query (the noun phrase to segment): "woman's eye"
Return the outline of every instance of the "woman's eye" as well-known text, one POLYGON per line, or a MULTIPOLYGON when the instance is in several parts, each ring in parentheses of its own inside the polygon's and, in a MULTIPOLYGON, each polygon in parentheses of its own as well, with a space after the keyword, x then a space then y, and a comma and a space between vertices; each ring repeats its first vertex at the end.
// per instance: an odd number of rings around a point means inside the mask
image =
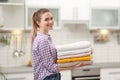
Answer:
POLYGON ((45 21, 53 20, 53 17, 49 18, 46 18, 45 21))
POLYGON ((49 21, 49 18, 46 18, 45 21, 49 21))
POLYGON ((51 20, 53 20, 53 17, 51 17, 51 20))

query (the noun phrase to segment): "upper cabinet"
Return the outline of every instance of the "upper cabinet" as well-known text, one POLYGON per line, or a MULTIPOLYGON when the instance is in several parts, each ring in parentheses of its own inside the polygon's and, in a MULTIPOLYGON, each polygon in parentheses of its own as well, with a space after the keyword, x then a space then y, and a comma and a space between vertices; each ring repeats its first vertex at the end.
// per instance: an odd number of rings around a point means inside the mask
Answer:
MULTIPOLYGON (((34 7, 36 6, 30 6, 28 7, 27 5, 26 10, 26 28, 27 30, 31 29, 32 25, 31 20, 32 20, 32 16, 34 12, 42 8, 43 8, 45 7, 38 6, 34 7)), ((53 15, 54 23, 54 28, 59 28, 60 22, 59 18, 60 14, 59 16, 60 12, 59 8, 55 7, 48 7, 48 8, 53 15)), ((45 8, 47 8, 46 6, 45 8)))
POLYGON ((31 0, 25 0, 26 2, 25 1, 26 5, 26 28, 24 29, 29 30, 31 30, 32 25, 31 22, 32 19, 31 18, 33 13, 39 9, 44 8, 48 8, 51 12, 53 14, 54 22, 54 29, 56 29, 60 28, 60 8, 59 1, 57 0, 51 0, 53 1, 49 0, 37 0, 39 1, 31 0))
POLYGON ((89 16, 90 11, 89 13, 90 9, 90 0, 71 0, 69 1, 65 0, 61 0, 61 19, 64 20, 89 20, 90 14, 89 16))
POLYGON ((120 27, 119 21, 120 23, 120 16, 119 18, 120 13, 119 15, 120 7, 119 3, 120 1, 118 0, 108 0, 110 1, 104 0, 91 0, 90 5, 91 8, 90 13, 90 17, 91 15, 90 20, 90 29, 98 29, 102 28, 111 29, 120 29, 120 28, 119 25, 120 27))
POLYGON ((118 8, 113 8, 115 9, 109 8, 105 9, 104 7, 104 9, 100 8, 96 8, 95 10, 94 7, 91 11, 91 29, 107 28, 112 29, 119 29, 119 24, 118 19, 119 21, 118 16, 119 18, 118 11, 119 13, 118 8))
POLYGON ((91 0, 90 2, 91 8, 94 7, 103 7, 101 8, 109 7, 113 8, 114 7, 120 7, 120 3, 119 5, 120 1, 120 0, 108 0, 110 1, 106 0, 91 0))
POLYGON ((17 29, 21 30, 19 29, 23 30, 25 25, 24 22, 25 21, 24 18, 24 10, 25 12, 24 5, 25 7, 24 2, 24 0, 4 0, 0 1, 0 30, 19 30, 17 29))

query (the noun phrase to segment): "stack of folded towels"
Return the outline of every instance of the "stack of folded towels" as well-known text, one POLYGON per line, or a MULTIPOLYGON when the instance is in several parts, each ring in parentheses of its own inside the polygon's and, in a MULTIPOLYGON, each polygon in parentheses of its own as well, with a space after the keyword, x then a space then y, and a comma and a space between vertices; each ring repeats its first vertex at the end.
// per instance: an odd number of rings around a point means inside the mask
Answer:
POLYGON ((79 41, 81 42, 77 42, 75 43, 69 44, 58 46, 57 47, 58 54, 57 55, 58 60, 57 61, 59 66, 62 67, 67 67, 72 66, 76 64, 78 64, 82 62, 83 64, 88 65, 92 63, 92 58, 91 54, 92 52, 91 43, 88 41, 79 41))

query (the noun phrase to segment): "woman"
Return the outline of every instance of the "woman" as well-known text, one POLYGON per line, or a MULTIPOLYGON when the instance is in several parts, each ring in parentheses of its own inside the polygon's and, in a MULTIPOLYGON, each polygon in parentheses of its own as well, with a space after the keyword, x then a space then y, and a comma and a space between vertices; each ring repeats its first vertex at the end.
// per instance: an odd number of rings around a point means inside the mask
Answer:
POLYGON ((78 64, 74 66, 68 67, 59 67, 57 63, 57 51, 55 47, 52 43, 51 36, 50 38, 49 31, 53 29, 54 21, 53 22, 53 17, 51 13, 48 9, 44 8, 41 9, 35 12, 34 13, 32 17, 33 26, 32 33, 32 58, 34 75, 34 80, 60 80, 60 75, 59 71, 63 70, 72 69, 82 66, 84 64, 78 64))

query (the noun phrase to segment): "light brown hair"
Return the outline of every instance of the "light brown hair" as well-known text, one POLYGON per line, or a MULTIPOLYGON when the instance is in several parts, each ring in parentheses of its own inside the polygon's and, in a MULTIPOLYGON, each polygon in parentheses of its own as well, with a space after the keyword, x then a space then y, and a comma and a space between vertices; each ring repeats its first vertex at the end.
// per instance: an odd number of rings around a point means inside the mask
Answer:
POLYGON ((32 18, 32 45, 37 34, 37 30, 41 27, 38 25, 38 21, 39 23, 41 21, 41 17, 44 13, 49 12, 50 12, 49 9, 43 8, 42 8, 37 11, 33 13, 32 18))

